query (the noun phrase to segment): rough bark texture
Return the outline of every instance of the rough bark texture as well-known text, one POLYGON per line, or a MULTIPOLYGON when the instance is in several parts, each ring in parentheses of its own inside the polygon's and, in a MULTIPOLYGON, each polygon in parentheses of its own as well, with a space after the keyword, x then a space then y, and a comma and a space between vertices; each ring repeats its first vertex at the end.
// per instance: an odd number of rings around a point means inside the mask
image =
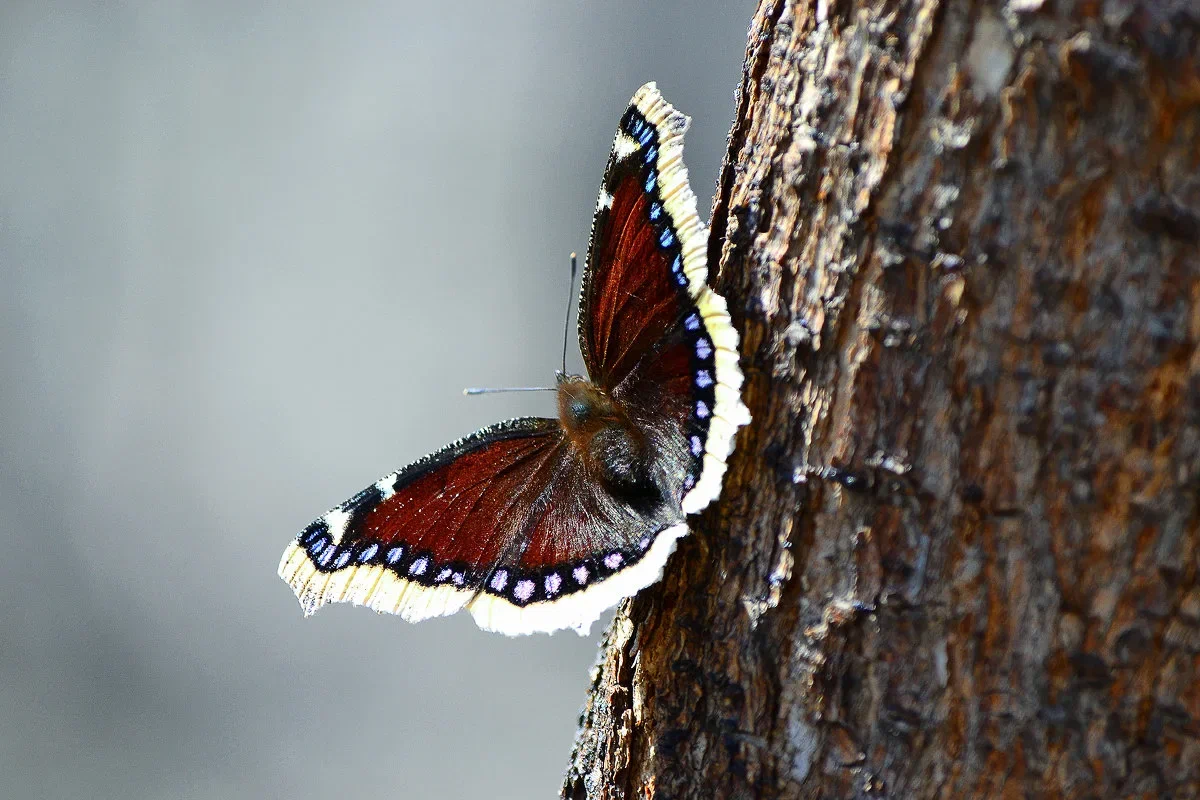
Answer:
POLYGON ((752 24, 736 119, 714 209, 711 259, 742 336, 752 426, 741 433, 720 506, 697 520, 661 585, 626 604, 609 630, 563 791, 567 798, 930 797, 1200 797, 1200 7, 1170 0, 947 2, 930 0, 764 1, 752 24))

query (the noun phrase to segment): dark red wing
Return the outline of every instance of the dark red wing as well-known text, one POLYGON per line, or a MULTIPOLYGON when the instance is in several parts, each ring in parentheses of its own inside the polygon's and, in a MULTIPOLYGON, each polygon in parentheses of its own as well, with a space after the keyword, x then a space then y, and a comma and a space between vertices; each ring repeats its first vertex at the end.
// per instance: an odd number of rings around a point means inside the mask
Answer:
POLYGON ((595 219, 580 310, 581 347, 591 380, 611 391, 634 367, 678 323, 681 302, 687 300, 685 276, 681 287, 671 273, 671 261, 679 258, 678 247, 662 247, 663 237, 675 238, 675 233, 667 224, 655 225, 649 217, 652 209, 665 224, 666 214, 657 198, 645 191, 647 182, 657 180, 657 172, 644 164, 643 158, 654 150, 617 160, 615 152, 610 162, 595 219))
POLYGON ((512 634, 554 630, 567 627, 585 631, 603 611, 658 579, 677 539, 688 532, 679 507, 657 495, 631 500, 628 495, 619 495, 588 472, 579 458, 565 458, 523 531, 518 555, 499 564, 484 587, 484 594, 472 602, 470 609, 480 627, 512 634))
POLYGON ((592 380, 619 402, 634 421, 673 421, 676 437, 687 454, 680 503, 686 513, 697 511, 717 496, 736 429, 750 420, 739 394, 743 378, 738 366, 737 335, 730 321, 725 301, 707 286, 707 230, 700 220, 682 161, 682 139, 689 120, 665 102, 653 84, 646 84, 634 97, 619 124, 597 205, 580 303, 580 341, 585 364, 592 380))
POLYGON ((283 555, 279 573, 291 585, 309 615, 326 602, 354 602, 415 621, 468 608, 482 628, 514 634, 587 627, 605 609, 657 579, 676 539, 686 532, 678 506, 658 498, 632 503, 590 475, 554 420, 522 419, 487 428, 384 478, 307 526, 283 555))
POLYGON ((310 524, 284 554, 279 574, 294 588, 308 614, 327 602, 350 601, 415 620, 452 613, 465 606, 477 594, 498 562, 519 556, 520 536, 546 487, 550 486, 565 454, 563 434, 556 420, 524 418, 486 428, 384 478, 310 524))
MULTIPOLYGON (((607 390, 615 389, 640 361, 679 323, 685 304, 690 306, 679 229, 664 205, 658 157, 664 136, 681 136, 687 120, 679 115, 678 132, 660 132, 641 115, 636 106, 630 106, 622 118, 607 166, 592 224, 592 234, 580 303, 580 347, 591 379, 607 390)), ((694 213, 694 228, 701 227, 694 213)))

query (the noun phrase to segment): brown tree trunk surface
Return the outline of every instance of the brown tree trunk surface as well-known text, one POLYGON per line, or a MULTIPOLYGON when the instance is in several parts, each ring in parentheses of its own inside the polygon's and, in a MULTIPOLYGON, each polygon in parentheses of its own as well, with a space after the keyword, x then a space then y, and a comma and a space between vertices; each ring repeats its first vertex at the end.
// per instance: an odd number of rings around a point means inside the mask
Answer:
POLYGON ((661 584, 623 606, 608 633, 562 793, 568 798, 933 797, 1200 798, 1200 7, 1181 0, 1011 0, 991 3, 924 0, 763 0, 752 25, 736 117, 714 207, 711 259, 741 335, 752 425, 740 434, 720 505, 695 521, 661 584))

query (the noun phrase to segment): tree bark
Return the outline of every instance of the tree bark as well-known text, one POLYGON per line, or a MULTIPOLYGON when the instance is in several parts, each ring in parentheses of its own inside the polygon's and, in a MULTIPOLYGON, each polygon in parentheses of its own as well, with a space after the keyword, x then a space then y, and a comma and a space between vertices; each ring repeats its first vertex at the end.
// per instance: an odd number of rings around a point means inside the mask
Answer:
POLYGON ((1019 0, 951 3, 932 0, 763 0, 752 24, 736 116, 713 210, 710 258, 741 334, 752 425, 740 434, 720 504, 695 521, 661 584, 625 604, 608 630, 562 793, 566 798, 935 797, 1200 797, 1200 35, 1200 6, 1178 0, 1019 0))

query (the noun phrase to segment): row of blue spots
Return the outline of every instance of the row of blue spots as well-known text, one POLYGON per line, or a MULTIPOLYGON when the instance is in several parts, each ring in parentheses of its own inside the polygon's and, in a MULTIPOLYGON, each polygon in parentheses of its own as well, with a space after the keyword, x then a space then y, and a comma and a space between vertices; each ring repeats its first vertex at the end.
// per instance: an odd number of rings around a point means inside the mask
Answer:
POLYGON ((654 133, 653 127, 639 116, 634 116, 630 124, 630 129, 633 136, 644 146, 652 140, 654 133))
MULTIPOLYGON (((691 428, 695 433, 689 437, 689 448, 692 459, 692 465, 683 482, 683 492, 689 492, 694 488, 703 469, 703 459, 708 432, 710 425, 706 419, 710 414, 710 409, 703 399, 697 397, 692 410, 693 423, 691 428)), ((684 320, 684 327, 690 331, 703 331, 703 321, 698 311, 693 311, 684 320)), ((711 353, 707 340, 702 336, 695 341, 695 354, 702 362, 706 362, 711 353)), ((699 369, 695 374, 695 387, 703 392, 712 383, 711 376, 707 369, 699 369)))
MULTIPOLYGON (((638 115, 632 115, 627 129, 640 143, 644 147, 643 160, 648 169, 644 184, 645 192, 650 194, 656 191, 658 178, 655 166, 658 153, 658 143, 652 143, 655 133, 655 128, 638 115)), ((677 238, 668 217, 662 224, 659 236, 660 246, 665 249, 674 246, 677 242, 677 238)), ((670 268, 678 286, 685 288, 688 284, 688 279, 684 273, 681 255, 676 253, 670 268)), ((649 220, 657 222, 664 216, 662 203, 654 199, 650 204, 649 220)))
POLYGON ((323 566, 328 566, 337 549, 326 535, 328 528, 322 520, 318 520, 303 531, 299 538, 300 543, 304 546, 312 560, 323 566))
POLYGON ((306 547, 310 546, 315 540, 325 532, 327 526, 321 519, 309 525, 300 535, 299 538, 300 543, 306 547))
POLYGON ((683 273, 682 255, 677 253, 672 263, 671 269, 672 273, 675 277, 677 284, 681 286, 686 286, 688 281, 687 276, 683 273))
MULTIPOLYGON (((708 426, 704 423, 712 414, 712 407, 703 399, 697 399, 693 410, 693 414, 704 440, 707 439, 708 426)), ((708 368, 696 370, 694 384, 698 390, 706 390, 714 384, 714 377, 708 368)), ((695 347, 696 355, 700 361, 705 362, 714 354, 709 340, 702 336, 696 340, 695 347)), ((693 455, 698 459, 703 455, 703 448, 699 446, 702 442, 701 436, 691 437, 693 455)), ((701 321, 698 314, 693 313, 685 321, 685 325, 688 329, 695 330, 699 328, 701 321)))
MULTIPOLYGON (((695 459, 694 468, 698 468, 701 463, 708 430, 707 418, 711 416, 712 410, 709 404, 703 399, 697 398, 693 411, 697 434, 691 436, 689 440, 691 453, 695 459)), ((695 355, 701 362, 705 362, 704 368, 697 369, 694 375, 694 386, 707 394, 707 390, 715 384, 713 373, 706 363, 713 354, 712 346, 708 338, 702 335, 695 340, 694 349, 695 355)), ((684 327, 689 331, 703 331, 703 322, 699 311, 692 311, 684 320, 684 327)), ((695 484, 696 478, 692 473, 685 478, 684 490, 688 492, 695 484)))
POLYGON ((323 567, 328 567, 332 561, 335 569, 340 569, 346 566, 350 559, 352 553, 348 550, 341 550, 322 534, 312 541, 308 548, 310 558, 323 567))
MULTIPOLYGON (((347 567, 353 558, 358 564, 367 564, 376 560, 383 548, 378 542, 370 542, 355 554, 355 547, 351 545, 340 547, 334 544, 326 534, 326 528, 322 525, 315 525, 310 529, 306 529, 300 536, 301 543, 307 543, 307 550, 312 560, 321 567, 337 570, 347 567)), ((397 568, 404 557, 406 549, 404 545, 394 545, 385 551, 382 559, 390 567, 397 568)), ((411 574, 420 575, 425 573, 428 559, 424 557, 415 561, 409 571, 411 574)), ((448 578, 454 577, 456 584, 461 584, 462 576, 443 570, 448 578)))

